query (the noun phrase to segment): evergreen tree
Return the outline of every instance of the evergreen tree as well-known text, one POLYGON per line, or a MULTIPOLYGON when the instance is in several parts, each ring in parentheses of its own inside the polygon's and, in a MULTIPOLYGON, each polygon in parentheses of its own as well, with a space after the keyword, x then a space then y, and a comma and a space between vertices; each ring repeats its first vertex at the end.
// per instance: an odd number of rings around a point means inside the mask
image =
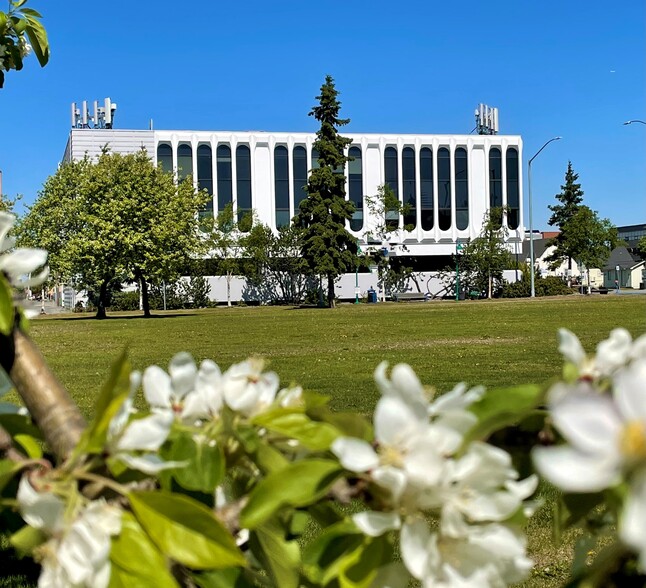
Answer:
POLYGON ((318 168, 312 171, 307 186, 307 197, 300 203, 300 210, 295 218, 296 225, 300 227, 302 232, 301 254, 314 273, 327 278, 328 304, 330 308, 335 307, 334 284, 338 276, 348 271, 353 271, 357 262, 357 241, 346 229, 346 223, 350 220, 355 206, 345 198, 345 165, 348 160, 345 151, 351 140, 340 135, 337 128, 347 124, 349 119, 339 119, 340 104, 332 77, 328 75, 317 99, 320 103, 308 114, 321 123, 313 147, 318 153, 318 168))
POLYGON ((560 232, 558 236, 553 239, 550 244, 556 246, 555 251, 546 259, 554 266, 558 266, 564 259, 568 259, 568 269, 572 270, 572 259, 575 257, 572 249, 572 245, 569 241, 566 233, 563 229, 566 224, 577 212, 582 204, 584 191, 581 188, 581 184, 576 182, 579 176, 573 170, 571 162, 569 160, 567 171, 565 175, 565 183, 561 187, 561 192, 554 197, 561 203, 547 206, 553 212, 548 222, 549 226, 557 226, 560 232))

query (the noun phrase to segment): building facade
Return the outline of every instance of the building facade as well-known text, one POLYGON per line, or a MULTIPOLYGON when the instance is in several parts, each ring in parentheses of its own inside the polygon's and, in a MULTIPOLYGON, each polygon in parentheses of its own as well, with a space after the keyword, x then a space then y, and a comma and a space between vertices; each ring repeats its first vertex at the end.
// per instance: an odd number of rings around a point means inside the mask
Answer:
MULTIPOLYGON (((510 249, 518 251, 524 236, 522 185, 522 139, 518 136, 496 135, 413 135, 345 133, 353 139, 347 153, 352 159, 346 166, 346 196, 355 204, 355 213, 347 228, 365 247, 371 240, 372 232, 379 221, 367 205, 366 198, 377 194, 379 186, 387 183, 409 210, 398 219, 399 229, 390 235, 388 245, 391 255, 418 257, 446 257, 456 252, 456 243, 478 237, 486 211, 493 206, 507 206, 504 222, 508 230, 510 249)), ((215 214, 231 204, 238 219, 253 211, 259 220, 275 230, 289 223, 306 194, 305 187, 309 172, 317 166, 317 153, 313 147, 316 137, 313 133, 139 130, 72 128, 64 156, 66 161, 98 156, 107 144, 112 152, 129 153, 144 148, 158 165, 175 172, 180 180, 191 175, 196 188, 207 190, 213 197, 204 214, 215 214)))

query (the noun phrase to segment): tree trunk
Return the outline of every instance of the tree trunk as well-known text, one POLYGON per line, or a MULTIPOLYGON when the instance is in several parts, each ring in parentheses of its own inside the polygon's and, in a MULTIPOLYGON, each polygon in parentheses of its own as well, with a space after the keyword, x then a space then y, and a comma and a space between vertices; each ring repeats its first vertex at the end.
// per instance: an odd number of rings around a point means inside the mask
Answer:
POLYGON ((144 317, 148 318, 151 316, 150 309, 150 305, 148 288, 146 280, 141 270, 135 270, 135 274, 139 280, 142 298, 142 308, 144 315, 144 317))
POLYGON ((329 308, 336 308, 335 297, 335 281, 334 276, 328 274, 328 304, 329 308))
POLYGON ((49 369, 38 349, 28 337, 18 329, 15 329, 13 338, 15 350, 15 358, 9 375, 31 416, 43 435, 47 444, 60 461, 68 457, 79 442, 86 425, 80 412, 56 377, 49 369))
POLYGON ((106 312, 108 292, 108 280, 104 280, 101 284, 99 294, 99 298, 97 304, 97 312, 95 318, 100 319, 106 319, 106 312))

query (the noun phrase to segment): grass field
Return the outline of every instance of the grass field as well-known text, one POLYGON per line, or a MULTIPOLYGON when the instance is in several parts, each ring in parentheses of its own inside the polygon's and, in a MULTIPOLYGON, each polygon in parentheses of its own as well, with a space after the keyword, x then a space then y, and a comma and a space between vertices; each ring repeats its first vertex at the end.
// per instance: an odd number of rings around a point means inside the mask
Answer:
MULTIPOLYGON (((284 385, 293 382, 331 396, 333 407, 371 413, 378 397, 371 374, 381 360, 410 363, 423 381, 444 392, 460 381, 495 386, 530 382, 543 383, 559 374, 562 361, 557 349, 556 328, 567 327, 578 335, 589 352, 614 328, 622 325, 635 336, 646 332, 646 296, 573 296, 551 299, 413 303, 339 306, 336 310, 277 307, 237 307, 163 314, 151 319, 141 318, 137 313, 118 315, 101 322, 82 315, 38 318, 32 322, 32 336, 59 377, 88 417, 95 397, 114 359, 126 345, 134 367, 140 369, 155 363, 165 368, 173 354, 181 350, 190 351, 197 360, 212 358, 224 368, 253 354, 267 358, 284 385)), ((535 575, 526 586, 557 586, 564 580, 572 537, 561 549, 551 546, 549 531, 549 504, 530 526, 530 549, 537 562, 535 575)))

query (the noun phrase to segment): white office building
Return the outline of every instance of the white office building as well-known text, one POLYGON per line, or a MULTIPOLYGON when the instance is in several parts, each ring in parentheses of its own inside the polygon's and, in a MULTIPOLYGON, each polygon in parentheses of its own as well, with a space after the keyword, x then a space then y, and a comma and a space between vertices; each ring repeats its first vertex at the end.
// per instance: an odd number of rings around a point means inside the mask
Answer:
MULTIPOLYGON (((522 141, 520 136, 493 134, 482 135, 366 134, 346 132, 342 129, 344 135, 353 139, 347 153, 352 159, 346 167, 346 193, 357 209, 347 228, 365 246, 377 221, 366 207, 366 196, 376 196, 379 186, 388 183, 402 202, 409 205, 409 212, 399 219, 399 230, 391 234, 388 245, 391 255, 415 258, 420 270, 439 269, 456 249, 456 244, 476 237, 480 232, 484 215, 490 206, 506 206, 508 211, 504 218, 511 251, 519 251, 525 233, 522 198, 522 141)), ((71 129, 64 157, 66 161, 98 156, 106 143, 113 152, 128 153, 145 148, 157 164, 176 173, 179 179, 191 175, 197 189, 206 189, 213 197, 205 212, 212 214, 231 204, 239 218, 253 210, 260 221, 276 229, 290 222, 306 193, 304 189, 309 171, 317 165, 317 154, 313 146, 316 138, 314 133, 156 130, 129 130, 81 127, 71 129)))

